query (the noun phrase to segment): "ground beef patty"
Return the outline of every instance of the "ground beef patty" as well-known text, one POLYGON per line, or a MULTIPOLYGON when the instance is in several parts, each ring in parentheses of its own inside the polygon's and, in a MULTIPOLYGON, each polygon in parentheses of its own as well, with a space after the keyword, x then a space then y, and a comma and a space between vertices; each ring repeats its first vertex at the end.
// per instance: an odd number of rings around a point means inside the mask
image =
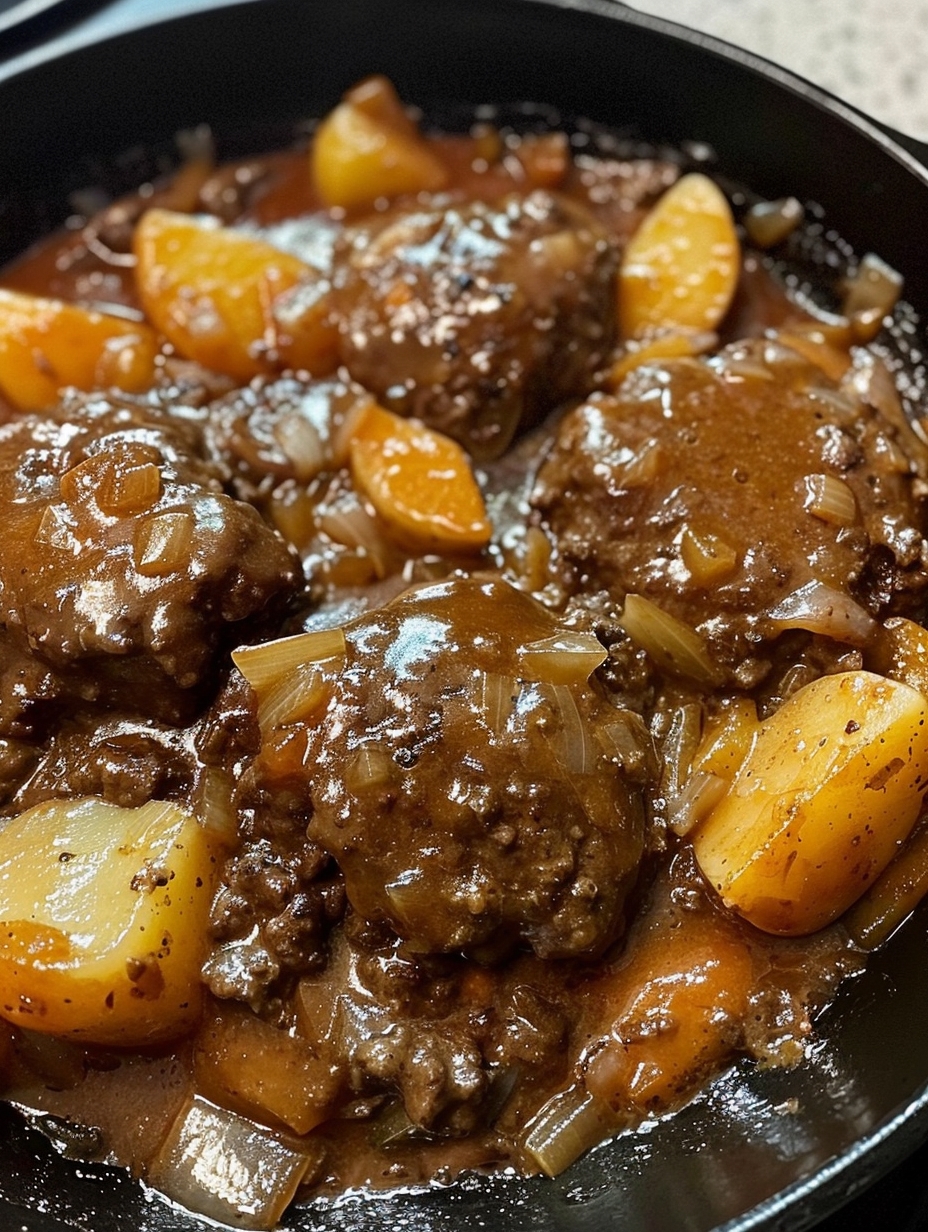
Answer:
POLYGON ((581 205, 559 200, 540 190, 525 197, 512 196, 495 205, 473 202, 445 209, 423 209, 390 214, 347 235, 337 251, 336 302, 339 320, 341 358, 353 377, 395 411, 414 416, 459 440, 476 458, 498 457, 520 426, 534 421, 563 399, 588 393, 593 373, 602 363, 614 334, 617 247, 581 205))
POLYGON ((622 718, 586 679, 586 671, 568 682, 562 655, 537 657, 523 650, 564 633, 557 621, 534 600, 497 579, 458 579, 413 590, 346 627, 347 652, 325 715, 310 725, 305 765, 311 768, 313 811, 307 834, 333 854, 344 874, 349 902, 363 918, 388 922, 417 952, 467 951, 491 959, 524 942, 544 957, 599 953, 622 931, 624 903, 648 840, 639 788, 616 763, 616 742, 609 735, 622 718))
POLYGON ((899 442, 906 429, 900 415, 887 414, 859 391, 860 373, 852 372, 839 388, 816 367, 785 347, 760 340, 732 346, 713 358, 650 364, 632 372, 615 395, 595 395, 565 418, 553 448, 539 472, 532 502, 546 520, 578 592, 607 589, 615 600, 638 594, 702 633, 712 657, 747 687, 758 683, 769 669, 773 644, 787 629, 803 629, 855 647, 867 642, 869 616, 915 610, 925 591, 923 508, 925 489, 918 442, 899 442))
POLYGON ((0 624, 13 644, 26 644, 57 672, 68 674, 72 689, 89 699, 102 692, 129 704, 154 705, 146 690, 194 689, 212 673, 224 630, 262 612, 273 599, 291 593, 299 583, 299 571, 281 538, 264 523, 256 510, 223 492, 221 471, 201 455, 199 430, 192 420, 152 401, 70 395, 57 411, 23 417, 0 426, 0 495, 7 523, 0 544, 0 624))

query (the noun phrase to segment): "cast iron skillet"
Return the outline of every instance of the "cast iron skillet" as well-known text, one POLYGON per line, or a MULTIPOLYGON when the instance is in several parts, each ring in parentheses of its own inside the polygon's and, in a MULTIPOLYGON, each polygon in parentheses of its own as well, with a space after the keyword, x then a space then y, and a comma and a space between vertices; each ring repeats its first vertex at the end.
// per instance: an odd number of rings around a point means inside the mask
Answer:
MULTIPOLYGON (((654 143, 704 142, 716 152, 715 170, 769 198, 790 194, 821 205, 825 222, 861 253, 872 249, 906 275, 906 298, 928 321, 928 270, 923 259, 922 221, 928 212, 928 175, 918 162, 872 124, 804 82, 747 54, 601 0, 251 0, 198 11, 100 43, 33 55, 26 71, 0 72, 0 261, 6 260, 67 215, 67 193, 101 181, 114 189, 131 188, 170 155, 173 133, 206 121, 220 137, 221 155, 259 150, 304 117, 324 113, 348 85, 370 71, 387 72, 404 97, 441 112, 450 102, 545 102, 569 116, 588 116, 654 143)), ((432 1232, 488 1227, 504 1232, 709 1232, 769 1232, 807 1228, 916 1148, 928 1135, 928 965, 928 913, 921 912, 883 951, 862 977, 845 988, 820 1022, 815 1057, 799 1071, 762 1073, 744 1066, 724 1076, 698 1101, 665 1123, 598 1149, 555 1181, 476 1177, 449 1188, 377 1198, 351 1197, 336 1207, 293 1212, 284 1227, 302 1232, 358 1232, 407 1227, 432 1232)), ((0 1223, 30 1232, 182 1232, 203 1226, 144 1192, 120 1172, 67 1163, 8 1111, 0 1123, 0 1223)), ((917 325, 907 345, 921 348, 924 334, 917 325)))

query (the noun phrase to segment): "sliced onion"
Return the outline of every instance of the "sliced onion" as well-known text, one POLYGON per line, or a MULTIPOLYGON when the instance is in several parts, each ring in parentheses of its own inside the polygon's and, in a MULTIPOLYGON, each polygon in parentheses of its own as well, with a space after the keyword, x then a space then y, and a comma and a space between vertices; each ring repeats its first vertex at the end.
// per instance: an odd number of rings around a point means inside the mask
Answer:
POLYGON ((355 493, 343 493, 333 502, 326 502, 318 506, 316 520, 318 528, 334 542, 349 548, 362 550, 369 559, 377 577, 382 578, 387 575, 390 546, 383 534, 381 523, 364 507, 355 493))
POLYGON ((663 762, 661 781, 661 793, 665 799, 673 799, 680 793, 688 777, 702 734, 703 715, 702 706, 698 703, 692 702, 677 707, 669 713, 669 721, 660 744, 660 751, 663 762))
POLYGON ((193 802, 195 815, 207 828, 216 832, 226 844, 233 845, 237 837, 237 814, 233 803, 234 779, 228 771, 216 766, 206 766, 203 770, 196 785, 193 802))
POLYGON ((363 743, 345 773, 345 782, 348 790, 357 795, 386 786, 393 780, 396 766, 387 748, 376 741, 363 743))
POLYGON ((304 663, 315 663, 344 656, 346 648, 344 631, 340 628, 329 628, 304 633, 252 646, 241 647, 231 653, 236 666, 256 692, 262 693, 304 663))
POLYGON ((718 685, 725 678, 721 668, 710 657, 704 640, 697 631, 664 611, 654 603, 640 595, 629 594, 626 598, 620 622, 631 640, 641 647, 662 670, 691 679, 704 685, 718 685))
POLYGON ((564 684, 545 684, 544 695, 551 703, 558 721, 553 732, 544 732, 553 755, 569 774, 584 775, 594 772, 597 760, 596 751, 592 743, 588 729, 581 716, 571 689, 564 684))
POLYGON ((621 1118, 614 1112, 607 1102, 591 1094, 578 1083, 552 1096, 527 1125, 523 1145, 526 1152, 548 1176, 553 1177, 561 1173, 587 1150, 615 1134, 623 1125, 621 1118))
POLYGON ((322 1146, 309 1138, 299 1139, 273 1131, 196 1096, 186 1101, 153 1163, 147 1179, 157 1190, 189 1210, 228 1225, 246 1229, 267 1230, 276 1226, 308 1171, 321 1161, 322 1146))
POLYGON ((643 781, 650 777, 655 768, 656 756, 653 741, 648 728, 641 716, 631 710, 620 710, 614 720, 597 727, 595 731, 596 738, 609 759, 617 764, 624 773, 633 779, 643 781))
POLYGON ((782 630, 795 628, 826 636, 853 646, 863 646, 871 639, 877 627, 876 623, 864 609, 846 594, 819 581, 812 580, 785 597, 769 614, 771 620, 782 630))
POLYGON ((475 705, 479 715, 488 729, 494 736, 499 737, 506 729, 521 687, 518 681, 513 677, 491 672, 485 672, 478 669, 474 675, 474 687, 475 705))
POLYGON ((687 527, 683 532, 680 542, 681 557, 695 584, 702 586, 711 586, 729 576, 734 570, 738 562, 737 554, 734 548, 720 537, 710 533, 701 533, 691 527, 687 527))
POLYGON ((302 662, 260 694, 257 721, 263 733, 295 723, 305 723, 318 713, 331 695, 333 676, 343 660, 339 656, 319 662, 302 662))
POLYGON ((607 652, 594 634, 565 630, 552 636, 521 646, 518 653, 525 678, 545 681, 555 684, 582 684, 607 658, 607 652))
POLYGON ((112 515, 124 515, 141 512, 151 507, 161 494, 161 470, 154 462, 122 467, 115 466, 109 472, 97 493, 97 501, 102 511, 112 515))
POLYGON ((805 476, 804 485, 806 490, 804 506, 810 513, 829 524, 839 526, 850 526, 857 520, 858 512, 856 497, 847 483, 836 476, 826 473, 818 473, 805 476))

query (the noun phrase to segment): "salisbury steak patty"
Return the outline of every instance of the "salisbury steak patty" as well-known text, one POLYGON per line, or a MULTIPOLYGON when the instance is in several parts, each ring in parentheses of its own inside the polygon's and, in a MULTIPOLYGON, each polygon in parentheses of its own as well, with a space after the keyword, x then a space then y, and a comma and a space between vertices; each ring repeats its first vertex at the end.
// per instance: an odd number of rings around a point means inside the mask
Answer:
POLYGON ((768 341, 733 345, 714 358, 649 364, 633 372, 614 396, 596 395, 565 418, 553 449, 540 470, 533 500, 547 521, 578 592, 606 589, 618 600, 635 593, 700 631, 713 658, 749 687, 765 675, 773 643, 786 629, 802 629, 854 646, 865 644, 873 615, 912 611, 925 595, 923 448, 908 434, 901 415, 873 405, 860 372, 852 372, 840 388, 794 351, 768 341))
POLYGON ((13 641, 27 644, 54 669, 72 673, 78 664, 85 679, 73 682, 85 696, 105 688, 136 705, 140 689, 166 685, 187 689, 200 684, 211 670, 224 628, 258 614, 273 598, 293 590, 298 572, 281 538, 264 524, 256 510, 224 493, 219 469, 202 458, 196 424, 152 402, 71 396, 54 413, 23 417, 0 426, 0 500, 5 512, 5 532, 0 541, 0 624, 13 641))
POLYGON ((602 363, 614 334, 617 248, 597 222, 579 206, 537 191, 525 197, 514 196, 492 206, 478 201, 449 208, 394 213, 349 235, 338 250, 336 288, 341 356, 352 376, 395 411, 415 416, 460 441, 476 458, 499 456, 520 425, 535 421, 561 400, 588 392, 593 374, 602 363))
POLYGON ((497 579, 459 579, 409 591, 389 605, 346 626, 346 658, 324 717, 311 725, 305 762, 312 770, 313 815, 307 833, 335 856, 345 876, 348 899, 361 916, 390 923, 414 951, 465 950, 489 958, 525 941, 542 957, 595 953, 605 948, 622 930, 624 901, 647 843, 640 791, 616 762, 613 728, 624 720, 585 678, 600 657, 594 652, 579 669, 548 640, 569 635, 537 602, 497 579))

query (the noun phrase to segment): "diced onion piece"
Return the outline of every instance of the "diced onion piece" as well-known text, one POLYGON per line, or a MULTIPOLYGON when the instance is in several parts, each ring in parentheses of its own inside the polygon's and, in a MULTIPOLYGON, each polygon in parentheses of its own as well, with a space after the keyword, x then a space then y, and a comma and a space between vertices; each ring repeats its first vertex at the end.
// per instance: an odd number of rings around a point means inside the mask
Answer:
POLYGON ((346 647, 344 632, 340 627, 313 631, 250 646, 241 647, 231 653, 233 662, 255 691, 260 695, 301 665, 344 656, 346 647))
POLYGON ((844 918, 843 923, 852 940, 863 949, 877 949, 902 924, 928 892, 928 827, 923 826, 909 841, 901 852, 866 893, 849 911, 844 918))
POLYGON ((842 308, 844 315, 850 318, 857 340, 863 342, 869 341, 878 333, 884 318, 892 313, 902 291, 903 280, 901 275, 873 253, 868 253, 861 260, 854 276, 847 283, 842 308))
POLYGON ((786 197, 777 200, 758 202, 745 213, 743 223, 750 241, 758 247, 765 249, 775 246, 787 238, 804 219, 804 207, 795 197, 786 197))
POLYGON ((331 682, 333 671, 341 662, 340 657, 318 662, 306 662, 298 664, 285 676, 281 677, 261 692, 258 710, 258 723, 263 732, 295 723, 304 723, 311 719, 322 707, 331 694, 331 682))
POLYGON ((796 628, 822 635, 853 646, 865 646, 873 636, 877 627, 872 617, 847 594, 816 580, 811 580, 784 598, 769 614, 770 619, 782 630, 796 628))
POLYGON ((386 538, 382 522, 371 513, 355 492, 339 492, 334 500, 322 502, 316 509, 316 527, 333 542, 355 550, 363 555, 362 568, 358 572, 364 580, 371 575, 381 578, 386 576, 390 570, 390 561, 395 552, 386 538))
POLYGON ((375 741, 367 741, 361 745, 351 763, 347 766, 345 774, 345 785, 352 794, 360 795, 373 790, 377 790, 389 784, 395 777, 396 765, 387 747, 375 741))
POLYGON ((758 720, 755 702, 750 698, 737 697, 726 700, 721 709, 708 721, 701 741, 693 756, 691 766, 693 772, 704 772, 730 781, 741 765, 755 737, 758 727, 758 720))
POLYGON ((309 1169, 318 1163, 322 1149, 310 1140, 293 1139, 258 1125, 244 1117, 214 1105, 197 1095, 186 1102, 149 1170, 147 1180, 162 1193, 185 1208, 220 1223, 244 1229, 269 1230, 277 1225, 309 1169))
POLYGON ((524 1150, 550 1178, 559 1175, 585 1152, 616 1133, 623 1125, 622 1119, 615 1113, 607 1102, 591 1094, 579 1083, 553 1095, 528 1123, 523 1144, 524 1150))
POLYGON ((857 502, 853 491, 845 481, 829 473, 817 473, 806 476, 804 481, 805 489, 804 507, 812 514, 829 524, 839 526, 850 526, 857 520, 858 512, 857 502))
POLYGON ((728 310, 736 287, 740 268, 740 250, 731 210, 725 196, 714 182, 699 172, 683 176, 660 197, 632 237, 625 250, 619 275, 619 324, 622 338, 644 337, 649 331, 682 327, 699 331, 716 329, 728 310))
POLYGON ((810 934, 840 916, 887 865, 919 817, 928 780, 928 704, 922 694, 904 685, 862 671, 821 678, 799 690, 762 726, 729 791, 694 834, 693 845, 701 870, 727 904, 764 931, 793 935, 810 934))
POLYGON ((274 426, 273 433, 284 454, 293 466, 295 476, 301 482, 307 482, 316 476, 326 464, 325 452, 319 431, 306 416, 295 411, 283 416, 274 426))
POLYGON ((656 755, 650 731, 641 716, 630 710, 617 710, 615 720, 596 726, 595 736, 609 759, 620 767, 629 778, 635 781, 646 781, 652 777, 656 766, 656 755))
POLYGON ((194 529, 194 522, 189 510, 169 510, 149 516, 137 527, 134 539, 134 560, 137 571, 145 577, 165 576, 187 565, 190 558, 194 529))
POLYGON ((685 527, 680 542, 681 557, 695 584, 699 586, 713 586, 732 574, 738 562, 737 554, 734 548, 720 537, 709 532, 702 532, 692 527, 685 527))
POLYGON ((631 640, 641 647, 662 670, 708 685, 718 685, 724 675, 718 664, 711 659, 703 639, 696 630, 677 619, 643 596, 629 594, 626 598, 620 622, 631 640))
POLYGON ((850 341, 835 337, 826 327, 815 328, 815 323, 808 325, 804 331, 802 322, 791 322, 788 327, 776 332, 775 337, 781 344, 795 351, 810 362, 819 367, 826 376, 836 382, 842 380, 850 365, 851 359, 847 348, 850 341))
POLYGON ((444 165, 406 116, 389 82, 380 76, 356 88, 319 124, 311 150, 311 167, 314 184, 325 205, 350 209, 372 205, 380 197, 391 198, 401 194, 438 191, 446 185, 448 175, 444 165))
POLYGON ((14 818, 0 834, 0 1015, 40 1031, 103 1044, 136 1046, 175 1037, 191 1027, 200 1012, 200 977, 218 848, 213 834, 174 804, 156 801, 128 810, 93 798, 43 803, 14 818))
POLYGON ((703 709, 699 702, 689 702, 674 708, 669 714, 669 720, 660 742, 660 752, 663 763, 660 784, 662 796, 674 798, 681 790, 690 773, 692 762, 699 744, 702 731, 703 709))
POLYGON ((233 800, 235 782, 229 771, 218 766, 205 766, 197 782, 193 802, 195 814, 203 826, 215 833, 220 843, 229 847, 233 846, 237 837, 237 815, 233 800))
POLYGON ((112 384, 130 392, 144 390, 152 381, 158 348, 155 332, 145 324, 57 300, 0 289, 0 392, 20 410, 39 410, 54 405, 62 387, 71 386, 84 390, 112 384), (108 351, 109 346, 119 343, 120 352, 108 351))
POLYGON ((482 550, 490 541, 491 527, 482 495, 462 449, 456 442, 417 421, 404 419, 372 404, 357 423, 350 447, 351 471, 356 487, 370 502, 385 525, 401 539, 419 549, 473 552, 482 550))
POLYGON ((161 470, 153 461, 136 465, 112 465, 106 473, 103 484, 97 493, 97 502, 103 512, 113 515, 126 515, 141 512, 151 507, 158 499, 161 493, 161 470))
POLYGON ((607 652, 594 634, 565 630, 557 634, 519 647, 519 659, 524 678, 549 682, 555 684, 582 684, 607 658, 607 652))

